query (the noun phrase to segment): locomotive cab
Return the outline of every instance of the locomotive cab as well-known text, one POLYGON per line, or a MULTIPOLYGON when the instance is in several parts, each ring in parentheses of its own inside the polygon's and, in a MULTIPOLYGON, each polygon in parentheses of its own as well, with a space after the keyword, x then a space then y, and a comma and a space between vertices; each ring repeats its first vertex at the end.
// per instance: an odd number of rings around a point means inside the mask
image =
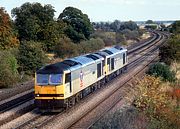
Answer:
POLYGON ((68 68, 68 66, 61 63, 57 63, 52 65, 46 66, 37 71, 35 75, 35 105, 41 110, 45 110, 50 109, 50 111, 66 107, 65 103, 64 105, 65 89, 64 90, 65 82, 65 75, 64 71, 68 68))
POLYGON ((60 93, 59 90, 56 89, 59 87, 63 87, 63 74, 36 74, 36 82, 37 90, 35 92, 36 97, 46 97, 44 96, 51 97, 63 97, 64 95, 63 90, 60 90, 60 93), (60 95, 56 96, 58 95, 55 96, 53 95, 58 94, 60 95), (37 88, 40 87, 39 89, 37 88))

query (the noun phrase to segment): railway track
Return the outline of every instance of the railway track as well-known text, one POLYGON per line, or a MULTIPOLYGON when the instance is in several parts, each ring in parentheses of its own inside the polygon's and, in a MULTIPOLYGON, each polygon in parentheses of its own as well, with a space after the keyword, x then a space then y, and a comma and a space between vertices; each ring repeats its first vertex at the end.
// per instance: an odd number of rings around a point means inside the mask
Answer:
POLYGON ((45 124, 47 120, 48 121, 54 117, 54 116, 58 114, 56 113, 42 113, 38 112, 38 109, 34 109, 31 113, 35 113, 37 115, 33 115, 35 116, 30 119, 31 120, 25 121, 23 122, 16 127, 13 128, 16 129, 24 129, 31 128, 35 128, 40 125, 45 122, 45 124))
POLYGON ((2 113, 11 109, 18 106, 19 105, 24 103, 28 101, 33 99, 34 97, 33 92, 34 90, 32 89, 24 92, 20 95, 19 94, 15 96, 14 96, 2 101, 0 101, 0 113, 2 113))
MULTIPOLYGON (((144 56, 146 57, 142 57, 144 58, 140 60, 141 59, 137 60, 138 59, 134 60, 134 61, 136 65, 132 66, 130 66, 130 65, 134 64, 133 63, 129 65, 129 67, 131 67, 131 70, 133 68, 138 64, 147 58, 147 56, 150 56, 148 55, 144 56)), ((54 116, 53 117, 52 119, 48 119, 48 121, 51 121, 54 119, 56 119, 57 118, 60 122, 62 119, 59 120, 58 117, 62 117, 64 115, 69 113, 63 112, 62 113, 54 116)), ((38 125, 30 126, 33 128, 47 128, 49 128, 45 126, 45 127, 44 126, 45 123, 47 123, 47 121, 42 123, 38 125)), ((109 104, 110 106, 111 108, 112 107, 124 97, 122 96, 117 98, 120 98, 113 103, 115 104, 109 104)), ((113 97, 111 93, 110 95, 105 98, 106 101, 106 98, 113 97)), ((101 104, 97 104, 96 106, 95 104, 95 107, 99 107, 100 106, 97 106, 101 104)), ((93 109, 89 111, 89 112, 93 112, 91 111, 94 110, 94 108, 92 108, 93 109)), ((69 127, 71 128, 75 128, 73 127, 74 123, 72 126, 69 127)), ((123 83, 125 83, 130 80, 127 80, 123 83)), ((102 103, 104 102, 106 104, 108 102, 105 102, 103 100, 102 103)), ((103 111, 106 113, 108 110, 103 111)), ((73 123, 74 122, 67 122, 69 123, 73 123)), ((63 127, 64 128, 68 128, 68 125, 67 127, 63 127)), ((112 81, 116 81, 118 80, 114 80, 112 81)), ((151 52, 154 50, 149 51, 151 52)), ((60 126, 58 127, 62 127, 63 126, 60 126)), ((157 45, 156 49, 158 47, 157 45)), ((119 91, 121 90, 119 89, 118 89, 119 91)), ((101 107, 106 107, 104 106, 103 106, 101 107)), ((108 109, 110 110, 112 108, 108 109)), ((81 117, 84 118, 84 116, 81 117)), ((64 124, 62 125, 67 125, 65 124, 64 124)), ((85 128, 83 127, 82 127, 80 128, 85 128)), ((22 125, 21 127, 23 128, 22 125)), ((118 91, 117 93, 119 93, 118 91)), ((87 114, 86 112, 85 114, 87 114)), ((101 114, 103 114, 102 112, 101 114)), ((78 126, 77 128, 79 128, 78 126)), ((79 122, 79 119, 78 120, 79 122)), ((78 124, 79 126, 79 123, 78 124)))
MULTIPOLYGON (((91 110, 86 113, 85 114, 85 115, 81 117, 77 120, 78 122, 77 124, 76 122, 69 127, 67 126, 63 128, 90 128, 92 125, 90 124, 90 126, 84 125, 85 126, 80 126, 81 124, 88 123, 88 124, 91 123, 91 121, 93 125, 94 124, 92 121, 94 119, 88 115, 88 117, 87 114, 92 113, 94 112, 92 111, 94 111, 95 113, 96 114, 92 115, 91 116, 95 117, 93 116, 98 113, 99 115, 100 113, 100 117, 99 118, 104 115, 104 114, 113 107, 114 107, 114 106, 117 102, 121 101, 122 97, 123 96, 118 96, 118 98, 119 99, 115 100, 114 104, 112 103, 107 105, 106 105, 107 104, 105 103, 110 102, 112 101, 108 101, 106 100, 101 102, 104 103, 105 105, 101 106, 102 107, 96 106, 95 108, 98 108, 99 107, 101 110, 96 111, 96 112, 94 110, 95 110, 93 107, 92 110, 91 110), (99 111, 102 111, 103 108, 108 106, 109 105, 110 105, 110 107, 108 110, 108 107, 105 111, 104 109, 104 113, 99 111), (88 119, 89 118, 90 121, 86 122, 82 120, 82 119, 86 117, 86 115, 88 119)), ((113 101, 114 98, 111 93, 110 96, 106 97, 108 98, 112 97, 113 99, 111 100, 113 101)), ((142 58, 145 60, 147 57, 142 58)), ((117 93, 117 94, 121 91, 115 93, 117 93)), ((49 126, 45 126, 45 128, 47 127, 49 126)), ((151 52, 154 50, 149 51, 151 52)), ((143 60, 138 61, 140 62, 143 60)), ((120 90, 119 88, 118 90, 120 90)), ((157 50, 157 47, 156 48, 157 50)))
MULTIPOLYGON (((89 111, 81 117, 74 123, 68 127, 65 128, 74 129, 84 128, 89 129, 103 116, 113 108, 116 104, 121 102, 122 101, 122 97, 121 94, 119 94, 121 91, 121 87, 120 87, 116 90, 96 107, 89 111), (98 113, 99 115, 96 114, 98 113)), ((146 54, 137 60, 133 60, 137 63, 133 63, 129 64, 129 68, 132 69, 135 67, 139 67, 137 66, 140 62, 144 62, 149 56, 149 52, 151 56, 153 56, 151 60, 146 63, 143 67, 141 71, 140 69, 134 76, 138 76, 140 74, 144 73, 144 69, 146 69, 146 68, 151 62, 157 58, 158 58, 158 54, 157 51, 159 47, 162 44, 158 44, 155 48, 152 49, 146 54)), ((128 87, 131 88, 133 87, 128 87)), ((129 79, 128 81, 130 81, 129 79)))
MULTIPOLYGON (((36 114, 38 115, 34 115, 34 117, 26 122, 22 123, 18 126, 14 126, 13 129, 14 127, 19 128, 29 128, 27 127, 32 128, 39 128, 43 126, 44 121, 47 122, 47 121, 51 121, 55 117, 59 116, 59 113, 58 115, 54 114, 49 115, 51 116, 48 115, 35 112, 34 111, 34 110, 29 114, 33 113, 31 114, 36 114)), ((157 38, 152 41, 153 42, 146 43, 146 45, 148 44, 152 46, 152 44, 156 44, 154 43, 155 41, 159 42, 156 40, 162 40, 157 38)), ((137 49, 142 49, 143 47, 139 48, 137 49)), ((64 111, 61 115, 60 113, 60 116, 64 113, 64 111)), ((145 50, 145 45, 144 48, 145 50)), ((148 49, 147 47, 146 49, 148 49)), ((133 52, 132 53, 133 55, 133 52)))

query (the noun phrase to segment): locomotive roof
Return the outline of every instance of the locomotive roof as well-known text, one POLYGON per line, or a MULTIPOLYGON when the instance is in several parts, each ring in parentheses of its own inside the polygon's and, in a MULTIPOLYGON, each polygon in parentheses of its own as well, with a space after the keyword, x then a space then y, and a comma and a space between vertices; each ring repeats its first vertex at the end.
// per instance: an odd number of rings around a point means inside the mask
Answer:
POLYGON ((115 47, 108 48, 102 49, 104 50, 99 51, 96 53, 94 53, 103 57, 107 57, 116 53, 121 53, 126 51, 128 50, 124 48, 119 46, 115 46, 115 47))
POLYGON ((123 50, 125 48, 118 45, 117 45, 113 47, 119 50, 123 50))
POLYGON ((64 73, 62 72, 66 70, 70 70, 72 71, 79 68, 79 67, 84 66, 91 64, 95 62, 93 59, 83 56, 79 56, 77 57, 72 58, 62 61, 64 62, 60 62, 53 64, 48 65, 43 67, 37 71, 37 74, 61 74, 64 73))
POLYGON ((99 51, 94 54, 96 54, 101 56, 105 58, 105 57, 109 56, 109 54, 103 51, 99 51))
POLYGON ((83 66, 85 66, 91 64, 95 62, 94 60, 85 56, 77 56, 79 57, 75 57, 68 60, 71 60, 81 64, 83 66))
POLYGON ((43 67, 37 71, 37 74, 62 74, 64 70, 67 70, 71 67, 68 65, 63 63, 63 62, 60 62, 53 64, 45 66, 46 67, 43 67))
POLYGON ((119 52, 117 53, 121 52, 119 51, 124 52, 128 50, 121 47, 113 47, 111 48, 107 48, 102 50, 95 53, 85 55, 72 58, 64 60, 63 62, 60 62, 53 64, 48 65, 43 67, 37 71, 37 74, 61 74, 64 73, 62 72, 66 70, 70 70, 72 71, 82 66, 86 66, 90 64, 95 63, 96 59, 97 60, 103 59, 103 57, 107 57, 113 54, 119 52), (91 55, 88 57, 86 56, 91 55))
POLYGON ((114 54, 115 53, 119 53, 124 52, 127 50, 121 47, 122 48, 118 48, 112 47, 113 48, 108 48, 106 49, 110 51, 114 54))
POLYGON ((98 57, 99 59, 103 60, 105 59, 101 56, 95 53, 91 54, 94 55, 98 57))

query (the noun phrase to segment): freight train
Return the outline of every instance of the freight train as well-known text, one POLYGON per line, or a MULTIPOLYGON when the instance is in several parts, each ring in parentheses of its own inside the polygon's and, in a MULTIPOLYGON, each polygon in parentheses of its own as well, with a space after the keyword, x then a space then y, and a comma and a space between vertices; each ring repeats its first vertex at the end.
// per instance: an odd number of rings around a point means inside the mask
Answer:
POLYGON ((72 58, 67 59, 61 62, 56 63, 45 66, 38 70, 35 74, 35 105, 42 111, 48 111, 55 112, 72 106, 84 97, 102 87, 106 83, 113 78, 119 75, 126 70, 127 64, 128 63, 127 56, 127 49, 119 46, 114 46, 116 47, 106 48, 95 53, 91 53, 84 55, 72 58))

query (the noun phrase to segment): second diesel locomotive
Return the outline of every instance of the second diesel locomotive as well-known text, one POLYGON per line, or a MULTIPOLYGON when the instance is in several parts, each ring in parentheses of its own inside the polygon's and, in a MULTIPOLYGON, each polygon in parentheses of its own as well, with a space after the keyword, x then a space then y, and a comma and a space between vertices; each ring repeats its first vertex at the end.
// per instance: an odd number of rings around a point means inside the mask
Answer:
POLYGON ((127 49, 117 46, 115 47, 107 48, 97 52, 84 55, 64 60, 64 61, 53 64, 48 65, 38 70, 35 75, 35 103, 37 107, 41 110, 46 111, 58 111, 64 108, 70 107, 72 106, 81 99, 102 86, 112 78, 120 74, 126 69, 127 61, 127 49))

